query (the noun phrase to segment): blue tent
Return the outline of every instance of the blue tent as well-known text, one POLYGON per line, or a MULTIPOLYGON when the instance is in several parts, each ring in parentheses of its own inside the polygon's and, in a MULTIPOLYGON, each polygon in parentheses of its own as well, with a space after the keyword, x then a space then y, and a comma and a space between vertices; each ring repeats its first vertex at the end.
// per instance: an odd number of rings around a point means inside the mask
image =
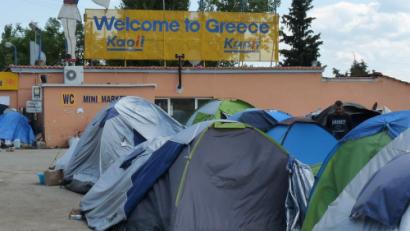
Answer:
POLYGON ((291 115, 287 113, 281 111, 275 110, 269 110, 265 111, 260 109, 251 108, 237 113, 229 117, 228 116, 228 120, 232 120, 247 124, 248 124, 261 130, 265 132, 269 130, 273 127, 278 123, 286 119, 291 118, 291 115))
POLYGON ((14 111, 10 111, 0 115, 0 139, 6 140, 12 142, 19 139, 21 143, 26 144, 33 144, 35 140, 34 132, 28 122, 28 119, 20 113, 14 111))
POLYGON ((303 118, 290 118, 278 124, 266 133, 283 146, 288 152, 299 160, 309 165, 321 163, 324 160, 326 156, 333 148, 336 145, 337 141, 328 131, 315 121, 303 118))
POLYGON ((282 111, 276 110, 266 110, 267 113, 271 116, 277 121, 280 122, 293 117, 292 116, 292 115, 282 111))

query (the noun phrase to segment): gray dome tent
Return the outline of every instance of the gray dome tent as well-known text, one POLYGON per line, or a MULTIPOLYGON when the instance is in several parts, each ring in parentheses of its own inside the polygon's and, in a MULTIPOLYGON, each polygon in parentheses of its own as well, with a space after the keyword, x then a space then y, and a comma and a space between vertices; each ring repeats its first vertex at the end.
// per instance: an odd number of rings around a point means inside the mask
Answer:
POLYGON ((121 230, 164 230, 187 231, 256 230, 260 231, 283 230, 301 220, 300 212, 295 216, 285 208, 291 208, 295 211, 304 209, 298 202, 303 201, 297 196, 306 195, 310 187, 303 169, 289 166, 296 166, 297 161, 289 161, 289 157, 283 149, 261 131, 243 124, 230 121, 206 121, 191 126, 171 138, 157 138, 141 144, 128 156, 113 164, 81 201, 80 207, 87 220, 89 227, 99 230, 106 230, 110 228, 121 230), (296 218, 290 222, 286 215, 296 218), (296 169, 293 174, 289 174, 289 169, 296 169), (289 202, 295 202, 290 206, 284 206, 289 202), (301 186, 305 191, 299 190, 301 186))
POLYGON ((137 97, 125 97, 100 112, 97 115, 85 130, 73 152, 66 155, 73 155, 62 159, 70 160, 64 165, 64 183, 68 189, 81 193, 85 193, 98 179, 105 170, 120 157, 128 154, 133 150, 135 146, 149 139, 159 136, 167 136, 175 134, 184 128, 183 126, 154 104, 144 99, 137 97))

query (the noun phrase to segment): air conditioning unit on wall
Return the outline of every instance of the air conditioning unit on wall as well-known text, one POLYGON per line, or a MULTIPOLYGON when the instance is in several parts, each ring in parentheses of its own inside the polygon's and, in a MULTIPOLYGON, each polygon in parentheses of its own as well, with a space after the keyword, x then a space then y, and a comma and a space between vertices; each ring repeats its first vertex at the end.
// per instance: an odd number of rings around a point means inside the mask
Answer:
POLYGON ((82 66, 65 66, 64 69, 64 83, 70 85, 81 85, 84 81, 84 67, 82 66))

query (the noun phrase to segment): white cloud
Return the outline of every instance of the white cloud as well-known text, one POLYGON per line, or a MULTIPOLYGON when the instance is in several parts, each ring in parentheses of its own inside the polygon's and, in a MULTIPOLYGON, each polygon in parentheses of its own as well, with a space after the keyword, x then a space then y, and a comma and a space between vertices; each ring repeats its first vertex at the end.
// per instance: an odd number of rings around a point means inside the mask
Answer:
POLYGON ((410 4, 409 0, 379 0, 381 8, 382 11, 387 12, 391 12, 395 13, 400 12, 410 12, 410 4))
POLYGON ((325 74, 330 75, 333 67, 343 70, 347 70, 350 66, 355 55, 358 60, 363 59, 369 64, 369 68, 410 82, 410 69, 407 67, 410 62, 410 10, 405 7, 399 11, 392 11, 399 6, 391 3, 386 11, 387 1, 381 0, 365 3, 354 3, 345 1, 314 8, 311 13, 316 19, 313 24, 314 31, 321 33, 324 44, 321 48, 321 61, 329 67, 325 74))

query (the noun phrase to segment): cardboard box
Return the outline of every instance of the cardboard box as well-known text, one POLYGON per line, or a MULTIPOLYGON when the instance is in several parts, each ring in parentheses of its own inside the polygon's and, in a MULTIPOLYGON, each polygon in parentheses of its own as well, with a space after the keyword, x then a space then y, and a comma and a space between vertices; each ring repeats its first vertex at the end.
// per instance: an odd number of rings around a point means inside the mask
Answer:
POLYGON ((61 184, 63 181, 63 171, 61 170, 47 170, 44 172, 45 178, 45 185, 50 186, 52 186, 61 185, 61 184))

